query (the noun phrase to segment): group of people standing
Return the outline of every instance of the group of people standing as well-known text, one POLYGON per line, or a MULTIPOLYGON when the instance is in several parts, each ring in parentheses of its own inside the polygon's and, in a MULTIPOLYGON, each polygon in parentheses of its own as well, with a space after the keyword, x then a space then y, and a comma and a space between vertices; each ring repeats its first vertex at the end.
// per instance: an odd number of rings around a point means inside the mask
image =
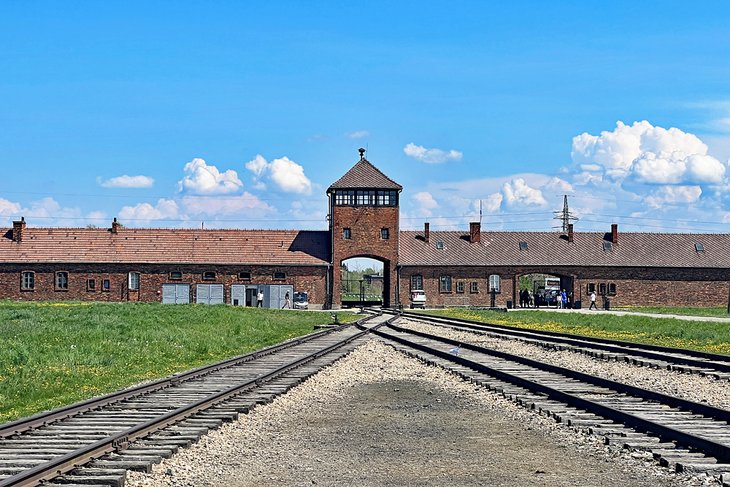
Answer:
MULTIPOLYGON (((539 307, 541 299, 544 304, 549 304, 546 297, 533 295, 528 289, 524 289, 519 292, 519 307, 539 307)), ((565 288, 560 292, 555 294, 555 308, 560 309, 567 309, 572 308, 572 293, 566 293, 565 288)), ((598 309, 596 305, 596 295, 595 291, 591 291, 589 296, 590 304, 589 309, 598 309)))

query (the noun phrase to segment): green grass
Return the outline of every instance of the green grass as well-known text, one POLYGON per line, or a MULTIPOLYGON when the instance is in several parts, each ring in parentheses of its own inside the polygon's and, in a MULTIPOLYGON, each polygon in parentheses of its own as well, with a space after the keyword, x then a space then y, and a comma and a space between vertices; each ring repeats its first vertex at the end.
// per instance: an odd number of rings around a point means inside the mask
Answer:
POLYGON ((730 319, 730 314, 728 314, 727 307, 645 307, 622 307, 615 310, 623 311, 662 314, 671 314, 693 316, 722 317, 730 319))
MULTIPOLYGON (((198 305, 165 305, 149 303, 133 303, 113 304, 64 302, 22 303, 0 301, 0 423, 71 403, 144 381, 162 377, 258 349, 312 332, 315 324, 331 323, 330 313, 198 305)), ((355 314, 337 313, 340 322, 356 320, 355 314)))
POLYGON ((669 318, 658 318, 628 315, 622 316, 605 313, 586 314, 582 313, 558 313, 543 311, 516 311, 507 313, 481 310, 451 308, 440 310, 428 310, 427 313, 524 328, 573 334, 578 335, 660 345, 670 347, 698 350, 718 354, 730 355, 730 324, 704 321, 688 321, 669 318))

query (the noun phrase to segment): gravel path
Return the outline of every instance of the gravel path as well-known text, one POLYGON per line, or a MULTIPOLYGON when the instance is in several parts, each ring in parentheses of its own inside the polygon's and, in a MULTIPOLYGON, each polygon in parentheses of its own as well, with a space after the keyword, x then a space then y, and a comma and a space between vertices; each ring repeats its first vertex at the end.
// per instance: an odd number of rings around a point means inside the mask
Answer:
POLYGON ((693 401, 705 403, 721 408, 730 410, 730 381, 674 371, 644 367, 621 362, 599 360, 576 352, 549 349, 515 340, 495 338, 468 332, 452 331, 445 327, 433 326, 402 318, 397 324, 407 328, 443 336, 466 343, 477 345, 559 366, 667 394, 693 401))
POLYGON ((199 443, 156 466, 152 474, 128 473, 129 487, 150 486, 373 485, 417 485, 594 486, 605 485, 640 486, 717 485, 712 478, 680 476, 663 469, 643 455, 605 447, 597 438, 577 434, 553 421, 518 407, 500 396, 400 354, 378 340, 372 340, 335 364, 266 406, 262 406, 203 438, 199 443))

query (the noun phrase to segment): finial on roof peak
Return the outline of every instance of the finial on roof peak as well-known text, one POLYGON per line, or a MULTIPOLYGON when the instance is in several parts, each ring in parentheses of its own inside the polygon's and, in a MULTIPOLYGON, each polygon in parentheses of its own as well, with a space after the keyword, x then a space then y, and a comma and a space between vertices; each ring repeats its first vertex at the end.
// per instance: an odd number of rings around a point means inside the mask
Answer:
POLYGON ((367 150, 363 148, 359 148, 358 150, 360 155, 361 160, 363 160, 365 159, 364 155, 366 151, 367 150))

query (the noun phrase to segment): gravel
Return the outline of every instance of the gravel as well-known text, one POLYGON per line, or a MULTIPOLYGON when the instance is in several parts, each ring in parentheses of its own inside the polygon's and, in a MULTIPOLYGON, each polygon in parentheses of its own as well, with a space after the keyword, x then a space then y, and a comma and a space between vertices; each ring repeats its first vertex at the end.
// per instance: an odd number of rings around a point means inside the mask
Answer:
POLYGON ((400 326, 428 333, 436 334, 466 343, 477 345, 559 366, 678 397, 691 401, 704 403, 717 407, 730 410, 730 381, 665 369, 652 368, 615 361, 599 360, 577 352, 549 349, 512 339, 502 339, 430 325, 407 319, 403 319, 398 322, 400 326))
POLYGON ((130 487, 149 486, 373 485, 494 485, 589 486, 610 485, 635 486, 718 485, 712 477, 678 475, 660 467, 646 455, 605 446, 599 438, 578 433, 538 414, 519 407, 495 393, 463 381, 441 369, 425 365, 373 339, 333 365, 267 405, 256 408, 236 422, 222 426, 191 447, 155 466, 151 474, 129 472, 127 482, 130 487))

